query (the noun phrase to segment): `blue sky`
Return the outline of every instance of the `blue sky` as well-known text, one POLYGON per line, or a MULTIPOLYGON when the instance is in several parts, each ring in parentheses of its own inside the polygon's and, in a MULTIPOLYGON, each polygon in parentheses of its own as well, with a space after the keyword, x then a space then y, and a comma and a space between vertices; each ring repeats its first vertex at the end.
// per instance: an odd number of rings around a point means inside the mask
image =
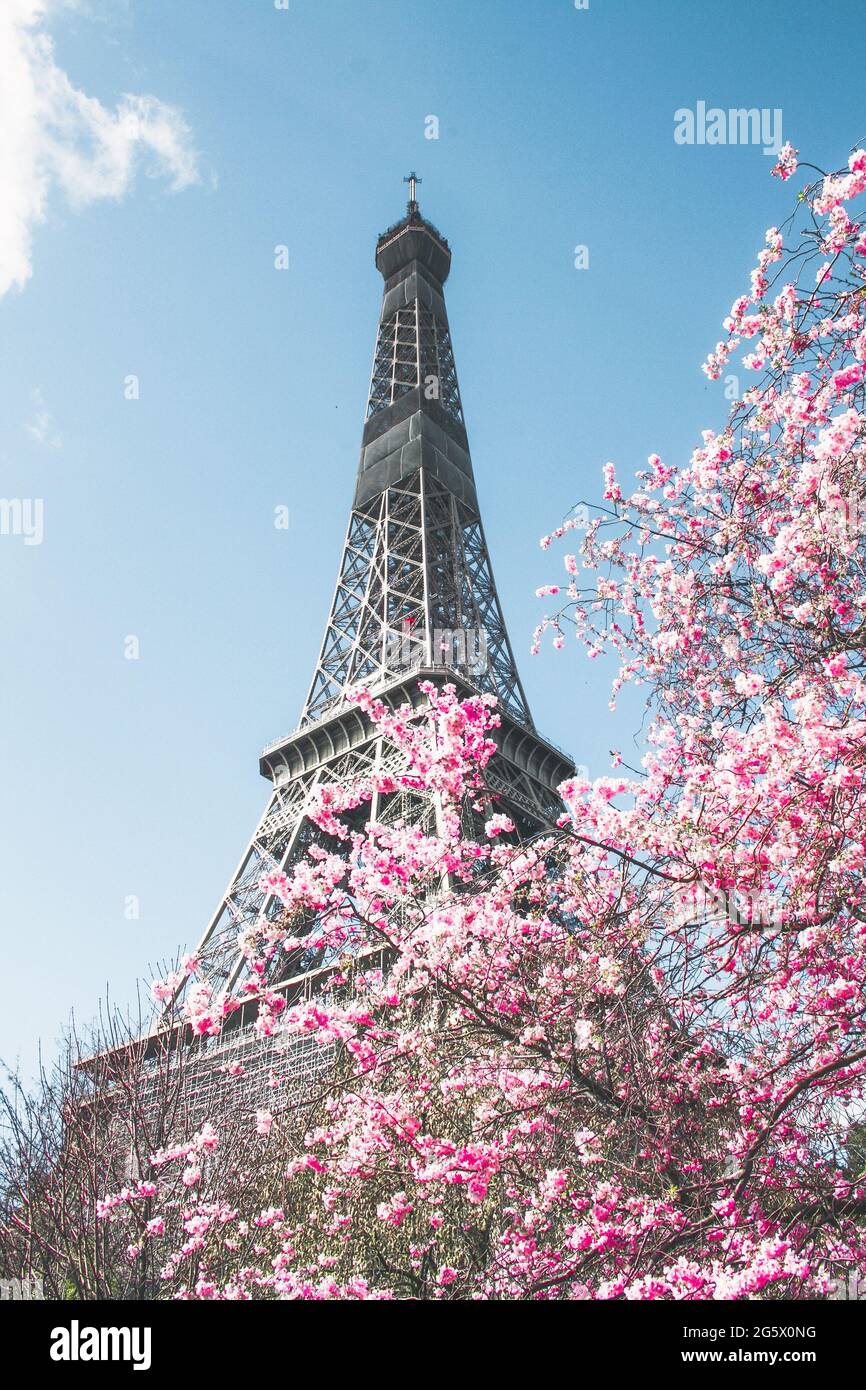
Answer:
MULTIPOLYGON (((258 749, 297 723, 331 597, 353 486, 381 287, 373 262, 375 238, 404 208, 403 174, 418 168, 422 209, 450 240, 455 256, 447 293, 463 400, 492 560, 528 695, 540 729, 601 776, 616 745, 633 761, 638 707, 607 713, 608 668, 590 665, 577 649, 529 658, 536 585, 558 576, 560 560, 536 545, 576 500, 597 498, 605 460, 629 474, 656 450, 668 461, 686 457, 702 429, 723 422, 724 392, 698 370, 769 226, 784 217, 792 199, 759 146, 678 146, 673 112, 695 106, 782 108, 784 134, 815 164, 835 167, 866 131, 860 46, 834 41, 831 80, 824 8, 811 2, 698 4, 690 0, 594 0, 581 12, 568 0, 292 0, 287 12, 264 0, 99 0, 80 5, 9 0, 54 39, 52 69, 98 106, 61 94, 66 118, 47 130, 35 103, 26 128, 47 162, 0 173, 37 188, 44 215, 31 223, 30 277, 0 298, 0 495, 44 500, 43 544, 2 534, 0 904, 6 978, 0 1057, 30 1065, 40 1035, 50 1048, 72 1009, 86 1020, 107 988, 122 1003, 153 964, 198 939, 264 805, 258 749), (100 185, 87 180, 87 158, 108 129, 116 162, 100 185), (158 99, 131 137, 125 93, 158 99), (274 245, 289 246, 290 270, 274 270, 274 245), (274 529, 274 506, 289 506, 290 529, 274 529), (574 269, 575 245, 589 247, 589 269, 574 269), (75 144, 84 164, 57 152, 64 138, 75 144), (124 659, 127 636, 139 639, 140 659, 124 659), (439 117, 439 140, 425 139, 427 116, 439 117), (124 380, 138 376, 139 399, 125 399, 124 380), (141 902, 138 921, 123 915, 131 894, 141 902)), ((26 28, 0 18, 0 62, 18 72, 26 28)), ((834 0, 836 34, 860 32, 861 4, 834 0)), ((18 232, 0 223, 0 257, 18 232)))

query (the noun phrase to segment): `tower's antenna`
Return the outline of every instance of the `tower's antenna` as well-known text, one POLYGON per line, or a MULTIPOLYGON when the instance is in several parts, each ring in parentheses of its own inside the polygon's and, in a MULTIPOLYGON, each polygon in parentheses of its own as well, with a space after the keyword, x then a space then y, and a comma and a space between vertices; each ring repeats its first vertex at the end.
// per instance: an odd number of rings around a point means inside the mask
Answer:
POLYGON ((413 170, 409 176, 404 177, 403 182, 409 185, 409 198, 408 209, 410 213, 418 210, 418 206, 416 198, 416 186, 423 181, 413 170))

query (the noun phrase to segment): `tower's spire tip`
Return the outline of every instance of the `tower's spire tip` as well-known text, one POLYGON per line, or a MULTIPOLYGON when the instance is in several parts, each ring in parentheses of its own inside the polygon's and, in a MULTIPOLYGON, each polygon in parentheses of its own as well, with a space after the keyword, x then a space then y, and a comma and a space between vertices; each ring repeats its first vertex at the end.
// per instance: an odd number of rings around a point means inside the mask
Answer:
POLYGON ((417 185, 423 181, 413 170, 409 175, 404 177, 403 182, 409 185, 409 193, 408 210, 410 214, 418 211, 418 205, 416 195, 417 185))

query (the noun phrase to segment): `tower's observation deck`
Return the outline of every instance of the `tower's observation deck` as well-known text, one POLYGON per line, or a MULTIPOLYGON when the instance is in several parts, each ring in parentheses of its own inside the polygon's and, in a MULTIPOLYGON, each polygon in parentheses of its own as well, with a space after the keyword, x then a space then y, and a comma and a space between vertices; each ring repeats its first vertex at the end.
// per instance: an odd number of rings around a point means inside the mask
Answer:
POLYGON ((376 247, 376 265, 385 280, 386 293, 391 289, 394 278, 416 263, 424 266, 431 277, 441 288, 450 272, 451 254, 448 242, 431 223, 422 217, 415 206, 411 207, 406 216, 379 237, 376 247))

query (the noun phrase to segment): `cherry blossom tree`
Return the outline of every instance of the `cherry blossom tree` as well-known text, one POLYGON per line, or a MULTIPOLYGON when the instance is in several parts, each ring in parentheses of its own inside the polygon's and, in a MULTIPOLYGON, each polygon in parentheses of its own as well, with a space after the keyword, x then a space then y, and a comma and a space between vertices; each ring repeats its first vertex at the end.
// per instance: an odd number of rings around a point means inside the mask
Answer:
MULTIPOLYGON (((565 811, 557 830, 520 844, 507 817, 486 801, 482 772, 493 752, 497 717, 491 700, 428 687, 426 712, 389 710, 363 691, 357 699, 404 755, 404 773, 326 791, 313 817, 328 842, 269 884, 285 914, 245 935, 242 945, 260 985, 259 1046, 284 1038, 314 1038, 323 1067, 298 1104, 278 1071, 268 1106, 239 1093, 232 1120, 244 1130, 243 1162, 233 1178, 215 1163, 224 1135, 213 1117, 179 1142, 149 1155, 147 1210, 133 1188, 104 1195, 100 1218, 124 1233, 132 1264, 157 1250, 161 1296, 192 1298, 730 1299, 820 1297, 866 1267, 866 1187, 861 1144, 866 1046, 863 987, 866 952, 866 672, 865 504, 866 234, 848 209, 866 189, 866 151, 857 150, 845 168, 805 186, 787 223, 768 232, 747 292, 736 299, 704 370, 715 379, 731 365, 754 376, 720 432, 708 431, 684 467, 652 457, 630 493, 607 465, 603 500, 558 583, 541 589, 561 605, 538 628, 560 647, 572 631, 594 656, 613 651, 619 662, 613 698, 626 682, 644 688, 651 716, 641 767, 562 786, 565 811), (322 992, 294 1003, 265 987, 274 956, 315 944, 334 964, 322 992), (409 788, 436 799, 436 830, 400 823, 353 831, 351 811, 372 796, 409 788), (484 821, 484 833, 469 833, 461 809, 471 803, 484 821)), ((215 1037, 240 1001, 213 998, 202 984, 187 995, 186 1026, 215 1037)), ((798 173, 797 151, 786 145, 773 173, 787 181, 798 173)), ((544 541, 545 548, 580 529, 574 517, 544 541)))

